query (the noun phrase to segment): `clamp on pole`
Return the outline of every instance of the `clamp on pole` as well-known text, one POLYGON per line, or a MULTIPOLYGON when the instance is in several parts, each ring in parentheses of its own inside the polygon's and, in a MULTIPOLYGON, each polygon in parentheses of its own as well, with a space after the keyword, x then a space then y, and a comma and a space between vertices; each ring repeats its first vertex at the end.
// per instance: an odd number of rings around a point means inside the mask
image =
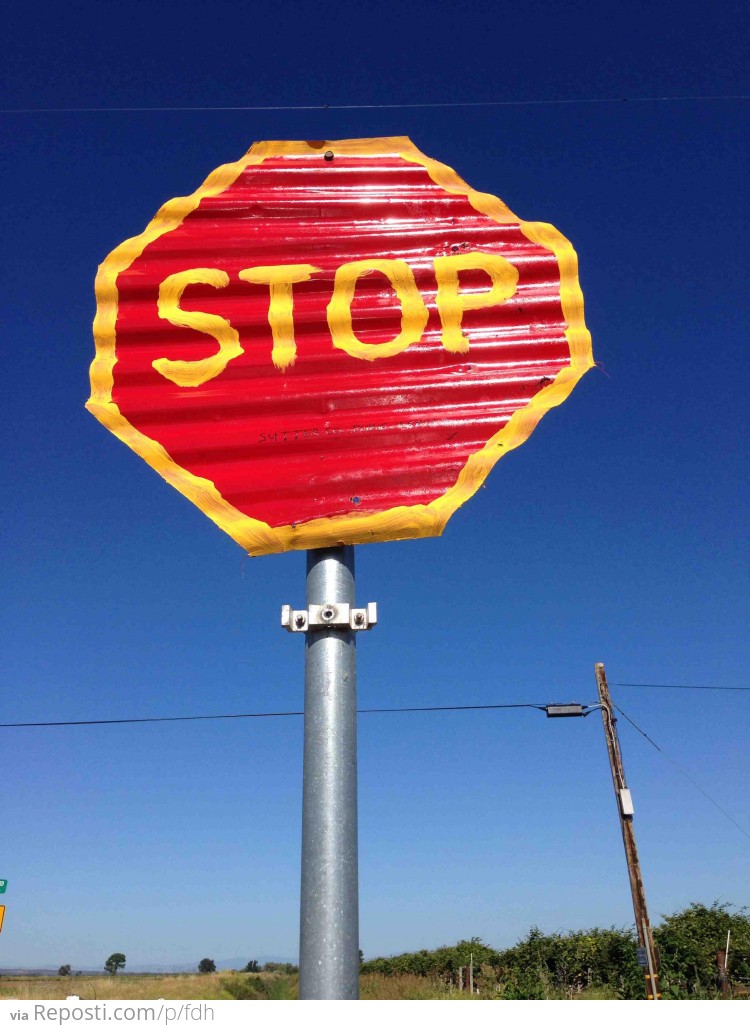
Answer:
POLYGON ((360 631, 372 629, 377 622, 377 603, 371 602, 364 608, 352 608, 349 603, 310 604, 307 609, 298 610, 292 609, 291 605, 283 605, 281 612, 281 626, 290 633, 305 632, 315 630, 334 629, 360 631))

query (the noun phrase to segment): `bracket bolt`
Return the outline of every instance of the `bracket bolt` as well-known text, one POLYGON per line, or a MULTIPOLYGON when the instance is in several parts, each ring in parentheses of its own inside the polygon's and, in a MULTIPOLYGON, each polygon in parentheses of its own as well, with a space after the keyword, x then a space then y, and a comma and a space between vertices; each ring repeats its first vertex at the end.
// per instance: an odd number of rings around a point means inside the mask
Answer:
POLYGON ((360 611, 354 614, 354 623, 359 626, 364 625, 365 621, 365 616, 363 612, 360 611))
POLYGON ((298 613, 295 617, 295 626, 299 628, 303 627, 305 624, 305 617, 303 613, 298 613))
POLYGON ((327 605, 321 610, 320 615, 321 619, 325 622, 330 622, 336 616, 336 611, 335 606, 327 605))

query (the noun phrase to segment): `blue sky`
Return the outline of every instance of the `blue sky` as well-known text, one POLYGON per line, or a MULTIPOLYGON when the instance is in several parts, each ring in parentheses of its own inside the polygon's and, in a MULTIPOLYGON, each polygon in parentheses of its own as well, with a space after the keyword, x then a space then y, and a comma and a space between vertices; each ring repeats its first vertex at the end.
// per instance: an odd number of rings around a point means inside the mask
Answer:
MULTIPOLYGON (((747 167, 747 101, 636 102, 637 97, 747 95, 741 52, 746 5, 649 4, 408 4, 389 14, 378 4, 133 4, 116 12, 85 2, 62 8, 15 8, 7 23, 3 108, 232 107, 617 99, 610 103, 360 110, 2 113, 3 170, 4 484, 3 722, 301 709, 304 644, 278 627, 280 604, 304 599, 304 555, 250 558, 86 412, 96 266, 118 242, 141 231, 164 200, 193 191, 216 165, 239 158, 254 140, 407 135, 426 153, 454 167, 473 187, 500 195, 522 218, 554 222, 578 250, 587 317, 599 364, 454 517, 441 539, 364 546, 357 550, 358 598, 379 603, 380 625, 358 642, 361 707, 596 700, 593 663, 605 662, 616 702, 750 832, 747 692, 617 689, 616 683, 747 685, 747 545, 741 518, 747 495, 741 440, 746 430, 747 255, 741 230, 747 167)), ((9 879, 0 966, 97 965, 117 949, 133 964, 297 953, 302 721, 268 720, 0 731, 0 771, 4 785, 0 876, 9 879)), ((628 924, 632 911, 600 720, 549 721, 533 710, 360 717, 361 944, 367 956, 481 936, 494 945, 511 944, 534 923, 547 930, 628 924)), ((621 737, 652 919, 696 901, 748 902, 750 841, 622 720, 621 737)))

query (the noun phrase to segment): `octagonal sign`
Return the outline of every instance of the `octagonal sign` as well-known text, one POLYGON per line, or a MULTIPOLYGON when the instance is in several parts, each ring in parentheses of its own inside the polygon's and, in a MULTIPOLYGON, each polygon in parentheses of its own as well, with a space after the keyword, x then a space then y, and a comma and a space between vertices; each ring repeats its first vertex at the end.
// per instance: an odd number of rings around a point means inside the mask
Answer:
POLYGON ((438 535, 453 512, 477 490, 497 460, 526 439, 547 410, 563 401, 592 362, 574 249, 550 224, 521 221, 496 197, 476 192, 449 168, 423 155, 406 137, 328 142, 268 142, 255 144, 241 160, 216 169, 193 195, 166 203, 142 234, 119 245, 102 264, 97 278, 96 355, 91 370, 90 411, 251 554, 438 535))

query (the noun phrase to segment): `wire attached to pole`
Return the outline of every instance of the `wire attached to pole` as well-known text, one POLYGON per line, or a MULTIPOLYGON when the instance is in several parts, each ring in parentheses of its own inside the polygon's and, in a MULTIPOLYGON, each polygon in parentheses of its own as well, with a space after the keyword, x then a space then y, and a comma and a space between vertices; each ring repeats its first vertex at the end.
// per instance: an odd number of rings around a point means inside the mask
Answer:
POLYGON ((710 795, 704 789, 699 783, 666 753, 661 747, 618 706, 613 702, 612 704, 618 711, 644 738, 650 744, 710 802, 739 830, 750 840, 750 833, 746 830, 710 795))
MULTIPOLYGON (((87 726, 196 721, 245 719, 250 718, 301 717, 305 714, 301 711, 273 711, 248 713, 126 718, 65 721, 38 721, 7 723, 0 723, 0 729, 9 728, 57 727, 72 726, 87 726)), ((391 707, 360 709, 358 714, 374 714, 490 710, 528 708, 544 710, 546 705, 531 703, 519 703, 515 704, 491 704, 419 707, 391 707)))

